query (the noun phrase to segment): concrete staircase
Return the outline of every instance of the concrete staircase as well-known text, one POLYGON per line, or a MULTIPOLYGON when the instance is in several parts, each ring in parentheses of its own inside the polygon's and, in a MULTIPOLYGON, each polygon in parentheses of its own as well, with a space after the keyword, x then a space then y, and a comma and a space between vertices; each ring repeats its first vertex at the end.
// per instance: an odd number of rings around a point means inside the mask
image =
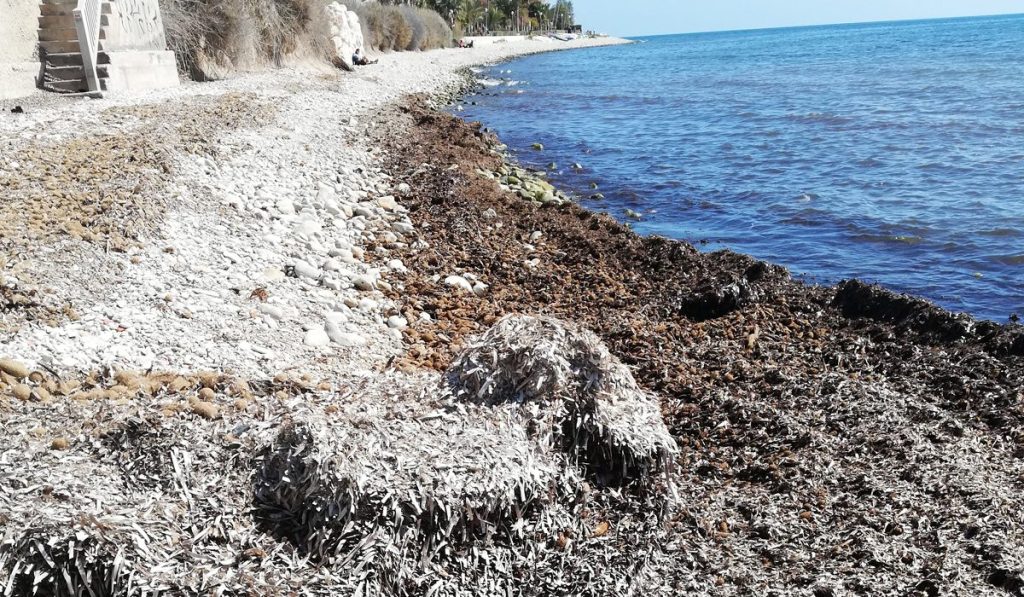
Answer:
MULTIPOLYGON (((72 12, 77 6, 77 0, 41 0, 38 35, 42 70, 40 85, 45 90, 62 93, 80 93, 89 91, 84 69, 76 28, 72 12)), ((104 50, 105 28, 110 10, 109 3, 103 2, 102 9, 101 26, 99 40, 99 54, 97 58, 97 75, 99 79, 101 91, 107 89, 109 56, 104 50)))

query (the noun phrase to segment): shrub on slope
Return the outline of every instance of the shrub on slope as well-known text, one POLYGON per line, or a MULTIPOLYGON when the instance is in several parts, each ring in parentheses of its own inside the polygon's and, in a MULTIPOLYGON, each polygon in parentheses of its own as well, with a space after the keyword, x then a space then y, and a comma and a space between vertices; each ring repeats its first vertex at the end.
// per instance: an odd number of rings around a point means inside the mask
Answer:
POLYGON ((414 51, 450 47, 452 40, 452 31, 442 17, 435 11, 406 5, 400 6, 383 5, 377 2, 362 2, 358 0, 343 0, 342 3, 359 16, 367 46, 379 51, 414 51))
POLYGON ((160 0, 161 7, 169 48, 176 53, 180 69, 197 81, 217 78, 236 70, 248 70, 270 65, 279 66, 289 59, 327 60, 330 43, 330 29, 321 0, 160 0))

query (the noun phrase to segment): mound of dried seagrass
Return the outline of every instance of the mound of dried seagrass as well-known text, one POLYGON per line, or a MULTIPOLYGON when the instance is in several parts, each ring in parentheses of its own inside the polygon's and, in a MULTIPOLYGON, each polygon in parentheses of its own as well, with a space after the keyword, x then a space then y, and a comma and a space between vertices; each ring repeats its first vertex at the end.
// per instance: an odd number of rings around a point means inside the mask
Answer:
POLYGON ((638 389, 630 374, 591 333, 548 318, 516 317, 503 320, 461 354, 442 384, 399 389, 388 400, 353 398, 321 416, 306 416, 282 425, 274 442, 262 453, 253 486, 256 517, 267 532, 298 547, 301 553, 331 569, 348 571, 391 594, 419 594, 430 575, 441 575, 433 589, 443 593, 487 581, 496 588, 516 586, 516 579, 534 578, 552 588, 629 586, 651 572, 647 562, 659 531, 658 517, 669 502, 665 496, 670 460, 676 449, 664 426, 654 398, 638 389), (602 542, 612 525, 606 517, 613 511, 632 513, 635 536, 625 544, 602 542), (588 475, 605 483, 634 484, 646 491, 595 491, 586 479, 588 475), (599 580, 600 569, 615 573, 599 580))
POLYGON ((670 470, 677 449, 663 422, 656 399, 639 388, 628 368, 615 358, 592 332, 552 318, 514 315, 504 318, 466 348, 448 369, 446 376, 456 394, 471 403, 495 406, 511 406, 544 442, 559 447, 575 457, 591 476, 602 484, 647 483, 653 474, 670 470))

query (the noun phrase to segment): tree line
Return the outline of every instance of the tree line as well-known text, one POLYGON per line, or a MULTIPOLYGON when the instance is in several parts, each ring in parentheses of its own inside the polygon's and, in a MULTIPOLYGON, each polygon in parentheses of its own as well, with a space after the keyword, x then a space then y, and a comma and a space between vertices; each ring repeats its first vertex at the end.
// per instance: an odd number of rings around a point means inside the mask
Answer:
POLYGON ((482 33, 492 31, 526 32, 541 30, 564 30, 575 26, 574 6, 571 0, 381 0, 381 4, 396 5, 410 5, 435 10, 454 27, 458 28, 465 33, 482 33))

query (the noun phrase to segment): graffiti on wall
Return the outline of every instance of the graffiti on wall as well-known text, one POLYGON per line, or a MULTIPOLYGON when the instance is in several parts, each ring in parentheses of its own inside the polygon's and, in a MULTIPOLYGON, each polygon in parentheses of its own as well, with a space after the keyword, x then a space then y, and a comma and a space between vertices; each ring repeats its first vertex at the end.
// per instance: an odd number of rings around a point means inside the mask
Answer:
POLYGON ((162 50, 166 49, 166 44, 159 7, 158 0, 116 0, 115 4, 117 9, 117 21, 120 27, 118 38, 121 46, 143 49, 155 49, 162 50))

